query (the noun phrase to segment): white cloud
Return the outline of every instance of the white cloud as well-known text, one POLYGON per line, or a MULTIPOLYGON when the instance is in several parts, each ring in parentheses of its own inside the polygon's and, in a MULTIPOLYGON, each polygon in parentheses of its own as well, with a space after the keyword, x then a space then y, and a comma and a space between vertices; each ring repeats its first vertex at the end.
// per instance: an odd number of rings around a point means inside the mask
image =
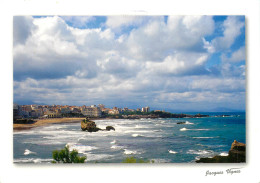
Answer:
POLYGON ((228 57, 224 54, 222 54, 222 60, 225 62, 238 62, 245 61, 245 48, 244 46, 240 48, 232 53, 230 57, 228 57))
POLYGON ((146 65, 147 72, 155 74, 164 75, 195 75, 206 74, 207 72, 204 67, 204 65, 208 58, 208 56, 206 53, 184 52, 179 52, 175 54, 167 56, 162 62, 147 62, 146 65))
POLYGON ((126 44, 123 46, 122 51, 127 55, 136 59, 151 61, 161 61, 170 54, 180 50, 193 51, 204 52, 208 51, 204 48, 203 38, 214 31, 214 22, 211 16, 200 16, 196 17, 190 16, 172 16, 174 17, 169 17, 167 23, 162 19, 151 19, 149 23, 144 25, 139 28, 132 31, 129 36, 126 40, 126 44), (209 26, 205 26, 206 23, 209 26))
POLYGON ((134 26, 138 26, 142 24, 147 23, 147 21, 151 18, 148 16, 138 16, 124 15, 122 16, 109 16, 107 17, 106 26, 117 31, 120 31, 122 27, 134 26))
MULTIPOLYGON (((243 92, 244 72, 245 68, 232 65, 232 63, 226 63, 219 69, 226 80, 210 78, 209 72, 205 67, 214 48, 210 42, 205 40, 205 36, 210 35, 214 32, 214 19, 210 16, 185 16, 169 17, 166 22, 162 16, 155 17, 117 16, 108 17, 105 29, 98 28, 92 29, 87 28, 81 29, 69 26, 65 21, 73 21, 74 19, 64 21, 64 17, 55 16, 38 18, 26 17, 27 23, 19 26, 25 26, 17 29, 23 32, 16 35, 23 35, 22 39, 14 39, 18 44, 14 44, 13 52, 14 58, 14 93, 16 99, 30 98, 41 103, 69 103, 80 104, 84 102, 93 103, 120 99, 120 103, 137 103, 141 101, 145 104, 155 104, 162 105, 166 102, 183 101, 189 102, 200 101, 206 102, 207 100, 214 101, 212 97, 221 96, 223 101, 232 95, 220 94, 231 92, 243 92), (118 34, 117 30, 123 28, 134 25, 135 29, 129 29, 127 33, 118 34), (210 91, 215 93, 210 95, 210 91)), ((234 62, 242 58, 243 54, 242 48, 232 54, 228 59, 234 62)), ((92 20, 86 18, 82 24, 92 20)), ((81 16, 75 21, 81 22, 81 16)), ((230 32, 224 35, 230 36, 230 32)))
POLYGON ((31 35, 34 28, 34 25, 32 24, 33 20, 33 18, 29 16, 14 16, 13 19, 13 44, 15 45, 21 43, 19 44, 24 44, 28 37, 31 35))
POLYGON ((65 20, 65 21, 69 23, 74 27, 83 27, 87 26, 87 22, 88 23, 95 20, 96 19, 92 16, 61 16, 61 18, 65 20))
POLYGON ((212 42, 212 43, 216 50, 221 50, 228 49, 232 46, 235 41, 235 40, 241 33, 241 27, 242 29, 245 25, 245 23, 241 21, 239 17, 235 16, 229 16, 223 23, 223 27, 224 31, 223 32, 223 36, 215 38, 212 42))

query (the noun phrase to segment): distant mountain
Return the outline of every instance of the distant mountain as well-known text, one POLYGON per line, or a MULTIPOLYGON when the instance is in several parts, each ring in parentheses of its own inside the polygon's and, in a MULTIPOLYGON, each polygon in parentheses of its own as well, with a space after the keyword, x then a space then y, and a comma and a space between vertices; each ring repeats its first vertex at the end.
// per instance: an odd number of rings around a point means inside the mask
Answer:
POLYGON ((199 110, 201 111, 195 110, 179 109, 165 109, 165 112, 178 113, 183 113, 187 112, 185 113, 194 112, 201 112, 199 113, 206 112, 245 112, 245 110, 231 109, 230 108, 218 107, 219 108, 215 108, 206 110, 199 110))
POLYGON ((39 105, 47 105, 43 103, 36 103, 31 100, 17 100, 12 102, 15 104, 22 105, 34 105, 32 104, 39 105))
POLYGON ((221 107, 216 108, 212 109, 212 111, 207 111, 210 112, 245 112, 245 110, 233 109, 221 107))

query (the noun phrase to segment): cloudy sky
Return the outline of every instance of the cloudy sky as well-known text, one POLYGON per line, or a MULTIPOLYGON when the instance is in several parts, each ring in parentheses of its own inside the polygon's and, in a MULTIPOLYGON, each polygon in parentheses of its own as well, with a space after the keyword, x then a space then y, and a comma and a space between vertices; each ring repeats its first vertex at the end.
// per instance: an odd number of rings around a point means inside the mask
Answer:
POLYGON ((133 108, 149 106, 153 109, 163 109, 169 111, 210 111, 245 110, 245 93, 246 89, 245 60, 245 16, 106 16, 46 16, 42 17, 26 16, 13 16, 13 68, 14 102, 20 104, 56 104, 79 105, 104 104, 108 107, 116 106, 133 108))

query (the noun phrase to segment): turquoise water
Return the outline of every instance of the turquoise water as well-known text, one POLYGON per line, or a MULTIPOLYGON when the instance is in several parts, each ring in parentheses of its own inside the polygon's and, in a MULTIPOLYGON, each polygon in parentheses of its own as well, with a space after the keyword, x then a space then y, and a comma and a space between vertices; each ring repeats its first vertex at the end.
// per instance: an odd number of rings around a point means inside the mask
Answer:
POLYGON ((116 131, 102 131, 90 133, 81 131, 80 127, 80 123, 58 124, 34 128, 29 130, 14 132, 14 163, 50 163, 52 159, 52 150, 63 149, 65 145, 69 145, 71 149, 77 149, 80 154, 88 157, 86 162, 115 163, 120 163, 127 157, 133 156, 147 160, 153 160, 157 163, 192 163, 201 157, 212 157, 215 155, 227 155, 233 141, 236 140, 240 142, 246 143, 246 126, 245 113, 201 113, 210 115, 210 117, 200 118, 186 118, 178 119, 174 118, 168 119, 142 119, 130 120, 126 119, 104 120, 96 120, 97 127, 104 128, 111 125, 115 127, 116 131), (177 124, 177 122, 185 122, 185 124, 177 124), (220 117, 222 114, 231 116, 220 117))

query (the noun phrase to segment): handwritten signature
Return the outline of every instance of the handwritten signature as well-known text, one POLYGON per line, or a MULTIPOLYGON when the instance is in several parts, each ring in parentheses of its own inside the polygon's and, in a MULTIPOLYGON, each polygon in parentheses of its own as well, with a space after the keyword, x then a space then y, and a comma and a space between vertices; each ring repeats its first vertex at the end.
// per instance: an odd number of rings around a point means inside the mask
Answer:
POLYGON ((207 170, 205 176, 211 176, 222 175, 226 174, 230 175, 237 174, 241 173, 241 168, 228 168, 230 169, 226 169, 225 171, 219 170, 221 171, 213 171, 207 170))

